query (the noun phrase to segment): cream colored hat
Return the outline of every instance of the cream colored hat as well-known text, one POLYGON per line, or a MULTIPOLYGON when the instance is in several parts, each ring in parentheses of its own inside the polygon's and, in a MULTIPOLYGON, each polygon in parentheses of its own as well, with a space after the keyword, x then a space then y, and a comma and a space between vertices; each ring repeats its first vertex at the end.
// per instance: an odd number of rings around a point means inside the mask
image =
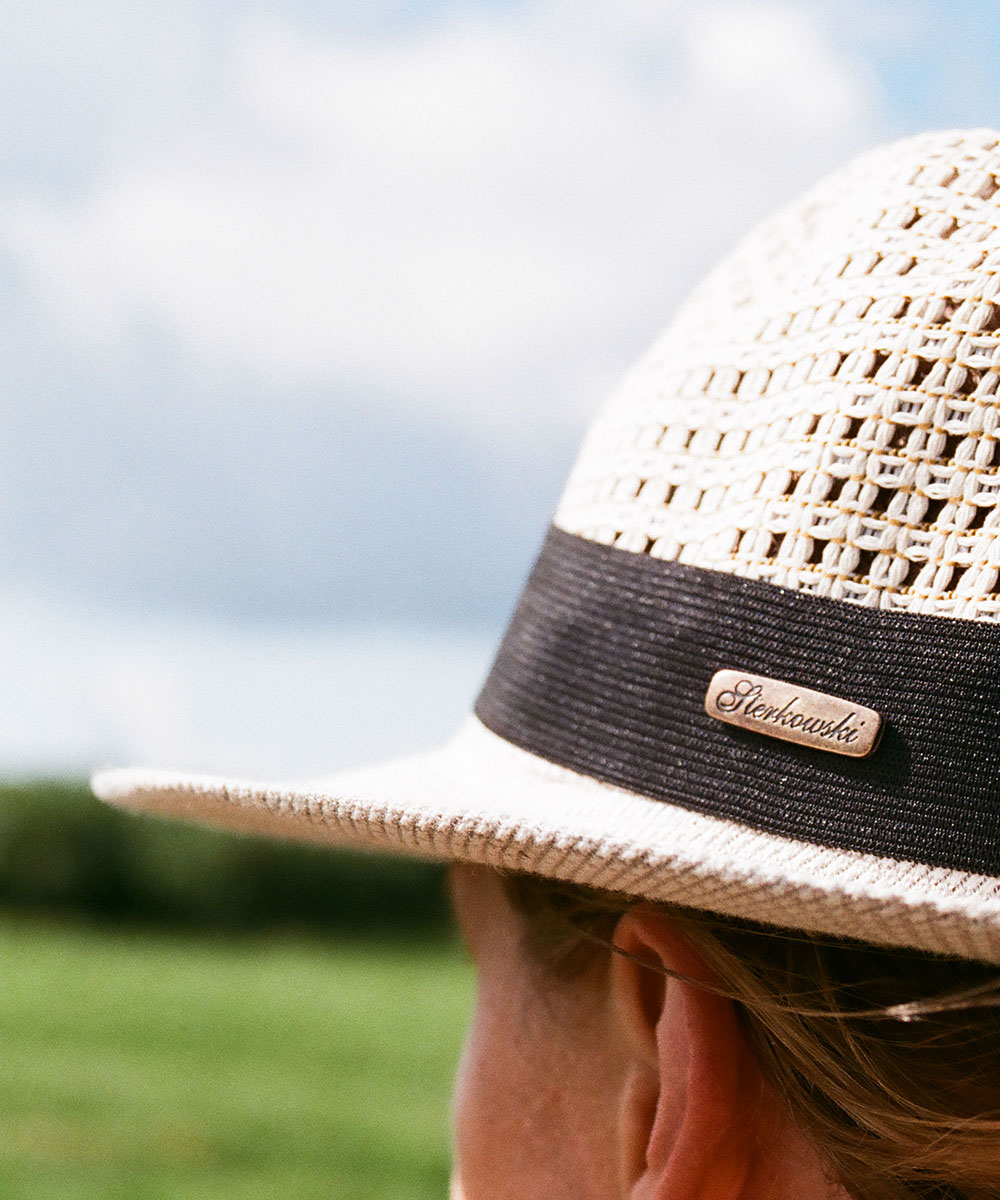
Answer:
POLYGON ((871 151, 748 235, 696 290, 656 344, 625 379, 590 431, 475 712, 449 745, 420 756, 310 782, 264 783, 141 769, 103 772, 93 780, 97 794, 120 806, 278 836, 491 864, 776 924, 1000 962, 1000 181, 1000 133, 977 131, 930 134, 871 151))

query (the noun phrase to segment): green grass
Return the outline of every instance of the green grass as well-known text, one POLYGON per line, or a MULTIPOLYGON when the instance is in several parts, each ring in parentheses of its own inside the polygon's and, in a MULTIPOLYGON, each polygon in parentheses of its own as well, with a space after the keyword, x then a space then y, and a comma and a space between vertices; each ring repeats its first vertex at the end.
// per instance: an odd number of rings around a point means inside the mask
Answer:
POLYGON ((0 1194, 13 1200, 229 1200, 236 1197, 274 1197, 283 1200, 420 1200, 447 1194, 449 1086, 471 1000, 471 971, 456 948, 443 944, 404 948, 281 939, 234 941, 60 926, 6 916, 0 934, 0 1194))

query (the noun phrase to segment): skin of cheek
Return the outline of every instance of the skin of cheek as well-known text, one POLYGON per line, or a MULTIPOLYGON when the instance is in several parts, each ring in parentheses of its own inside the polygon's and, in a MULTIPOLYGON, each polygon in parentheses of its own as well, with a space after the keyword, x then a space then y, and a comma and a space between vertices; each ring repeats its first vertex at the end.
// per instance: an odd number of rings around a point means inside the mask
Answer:
POLYGON ((547 977, 543 969, 527 961, 521 948, 519 918, 507 901, 495 873, 477 868, 460 868, 461 881, 453 887, 456 912, 477 967, 477 1001, 458 1076, 453 1104, 456 1156, 452 1195, 457 1200, 517 1200, 534 1195, 553 1200, 611 1200, 621 1194, 618 1182, 620 1172, 615 1119, 620 1080, 601 982, 590 977, 566 983, 547 977))

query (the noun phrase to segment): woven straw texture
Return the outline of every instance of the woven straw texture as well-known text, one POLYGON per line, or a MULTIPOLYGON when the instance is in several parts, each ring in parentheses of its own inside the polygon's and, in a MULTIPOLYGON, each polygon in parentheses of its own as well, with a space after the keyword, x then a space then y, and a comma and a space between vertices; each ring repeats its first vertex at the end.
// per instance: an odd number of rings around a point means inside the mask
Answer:
POLYGON ((867 153, 750 234, 692 294, 660 340, 629 375, 592 428, 559 506, 555 522, 565 530, 627 550, 733 573, 860 604, 991 621, 1000 620, 1000 451, 998 445, 1000 346, 1000 138, 995 131, 925 135, 867 153))
POLYGON ((645 798, 551 764, 504 741, 471 718, 448 746, 427 754, 308 783, 283 785, 176 775, 152 771, 116 771, 97 777, 94 789, 108 800, 131 807, 268 835, 488 865, 541 874, 582 884, 788 926, 1000 962, 1000 880, 976 874, 890 860, 778 837, 645 798))
MULTIPOLYGON (((879 148, 832 176, 747 237, 691 296, 661 339, 629 375, 592 427, 560 502, 555 523, 567 532, 630 551, 757 579, 854 604, 991 622, 1000 620, 1000 399, 1000 134, 978 131, 929 135, 879 148)), ((792 926, 1000 961, 1000 878, 840 850, 750 829, 737 821, 704 815, 560 768, 506 742, 472 719, 453 744, 422 757, 308 784, 266 784, 148 771, 103 772, 94 790, 118 805, 270 834, 485 862, 792 926)))

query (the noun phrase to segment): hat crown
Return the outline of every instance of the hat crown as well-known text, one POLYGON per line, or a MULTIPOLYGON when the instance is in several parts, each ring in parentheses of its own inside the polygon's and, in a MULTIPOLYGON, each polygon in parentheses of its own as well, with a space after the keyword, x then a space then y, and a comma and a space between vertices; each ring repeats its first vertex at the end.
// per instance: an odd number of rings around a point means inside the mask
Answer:
POLYGON ((745 237, 691 295, 664 333, 623 382, 591 429, 561 500, 555 523, 566 531, 622 549, 771 582, 796 590, 875 607, 996 622, 1000 614, 1000 133, 982 130, 925 135, 877 148, 835 173, 745 237))

